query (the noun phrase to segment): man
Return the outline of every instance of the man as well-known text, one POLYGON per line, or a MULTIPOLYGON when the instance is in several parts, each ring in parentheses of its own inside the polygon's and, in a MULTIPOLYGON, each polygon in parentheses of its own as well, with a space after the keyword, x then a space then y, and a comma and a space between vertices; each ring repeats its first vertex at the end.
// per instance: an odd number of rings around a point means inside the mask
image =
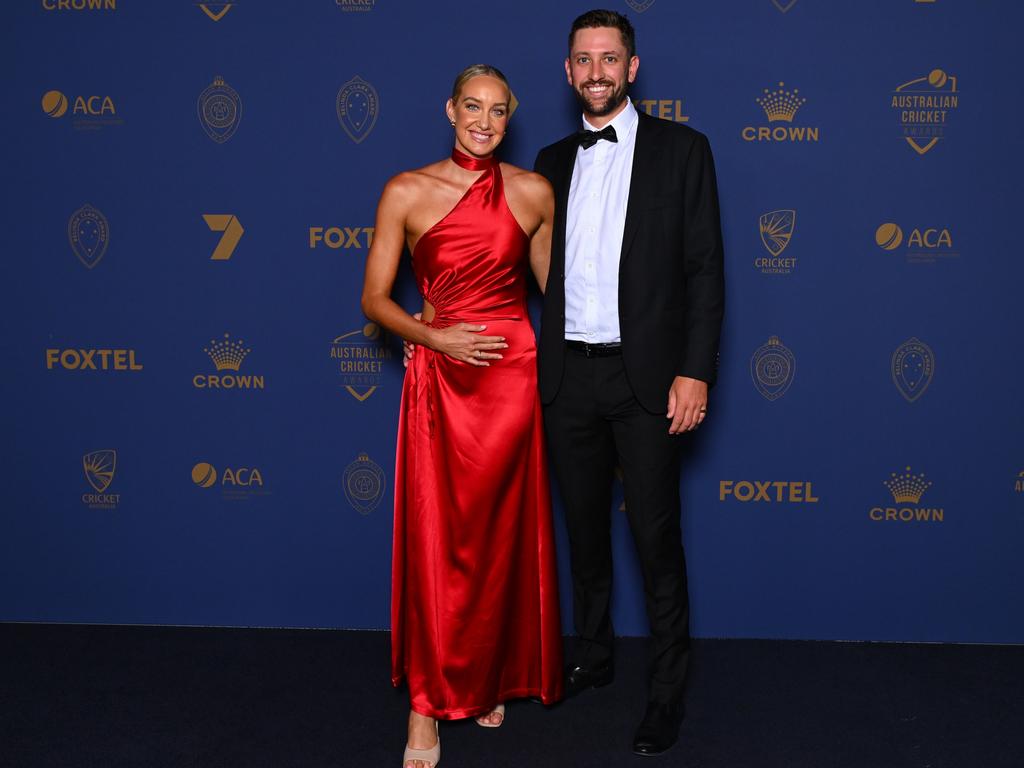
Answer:
POLYGON ((627 515, 640 559, 652 639, 648 706, 634 738, 634 753, 661 754, 676 742, 683 714, 682 696, 689 648, 688 601, 680 522, 679 439, 705 420, 709 386, 714 382, 724 302, 723 259, 715 174, 708 139, 691 128, 639 114, 626 95, 639 67, 632 24, 618 12, 593 10, 576 19, 570 32, 566 75, 582 106, 584 130, 541 150, 534 167, 551 182, 557 200, 551 264, 544 300, 538 356, 539 383, 552 462, 563 496, 570 543, 578 655, 566 678, 567 695, 611 683, 613 632, 609 609, 612 580, 610 528, 612 479, 616 463, 622 467, 627 515))

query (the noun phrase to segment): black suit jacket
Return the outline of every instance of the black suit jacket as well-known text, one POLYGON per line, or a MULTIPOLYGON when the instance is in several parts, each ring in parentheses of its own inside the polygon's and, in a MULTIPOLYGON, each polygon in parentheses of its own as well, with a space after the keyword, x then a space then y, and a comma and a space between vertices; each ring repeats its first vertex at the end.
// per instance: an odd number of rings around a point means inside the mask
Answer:
MULTIPOLYGON (((626 213, 618 280, 620 329, 625 369, 636 398, 646 410, 656 413, 666 410, 669 389, 675 376, 682 375, 714 383, 724 302, 723 252, 715 172, 709 142, 703 134, 683 125, 655 118, 640 112, 626 213)), ((542 401, 549 404, 558 393, 564 368, 565 256, 566 212, 577 147, 574 134, 539 151, 534 168, 552 183, 556 206, 550 270, 544 298, 538 357, 539 386, 542 401)))

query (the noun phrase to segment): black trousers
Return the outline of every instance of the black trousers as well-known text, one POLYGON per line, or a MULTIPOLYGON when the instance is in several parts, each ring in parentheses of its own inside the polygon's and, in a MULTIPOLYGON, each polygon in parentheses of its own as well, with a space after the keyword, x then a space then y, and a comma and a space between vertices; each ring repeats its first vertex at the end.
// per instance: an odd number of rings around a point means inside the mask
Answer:
POLYGON ((573 663, 592 668, 611 662, 614 632, 610 612, 612 581, 611 534, 612 481, 616 464, 622 468, 626 511, 642 570, 647 613, 651 634, 650 680, 649 699, 674 704, 682 697, 689 647, 689 607, 680 520, 680 440, 685 438, 668 434, 669 421, 664 413, 652 414, 639 406, 628 381, 621 356, 587 358, 582 352, 567 349, 564 376, 556 398, 543 410, 551 460, 563 497, 570 544, 575 629, 580 638, 578 658, 573 663))

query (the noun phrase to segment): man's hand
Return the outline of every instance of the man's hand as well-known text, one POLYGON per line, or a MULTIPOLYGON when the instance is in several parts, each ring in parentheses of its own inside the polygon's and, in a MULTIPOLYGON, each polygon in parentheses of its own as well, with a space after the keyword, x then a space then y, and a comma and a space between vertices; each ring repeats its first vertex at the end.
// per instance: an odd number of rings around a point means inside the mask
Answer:
POLYGON ((688 377, 676 376, 670 388, 666 418, 671 420, 669 434, 678 434, 696 429, 703 421, 706 416, 708 397, 708 386, 706 382, 688 377))

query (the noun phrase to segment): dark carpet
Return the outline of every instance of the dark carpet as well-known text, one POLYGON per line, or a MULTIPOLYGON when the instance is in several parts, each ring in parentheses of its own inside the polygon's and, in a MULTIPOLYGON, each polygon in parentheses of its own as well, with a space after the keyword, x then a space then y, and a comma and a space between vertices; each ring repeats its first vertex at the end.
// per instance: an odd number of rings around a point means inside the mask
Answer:
MULTIPOLYGON (((717 640, 695 641, 687 697, 687 715, 677 747, 659 758, 638 757, 629 752, 633 731, 644 708, 645 639, 622 639, 618 646, 616 682, 549 709, 529 702, 512 702, 503 728, 483 729, 468 721, 442 724, 442 767, 453 768, 532 766, 684 766, 699 768, 1022 768, 1024 757, 1024 647, 717 640)), ((389 686, 389 635, 377 632, 0 624, 0 765, 19 767, 267 767, 401 766, 408 698, 389 686)))

